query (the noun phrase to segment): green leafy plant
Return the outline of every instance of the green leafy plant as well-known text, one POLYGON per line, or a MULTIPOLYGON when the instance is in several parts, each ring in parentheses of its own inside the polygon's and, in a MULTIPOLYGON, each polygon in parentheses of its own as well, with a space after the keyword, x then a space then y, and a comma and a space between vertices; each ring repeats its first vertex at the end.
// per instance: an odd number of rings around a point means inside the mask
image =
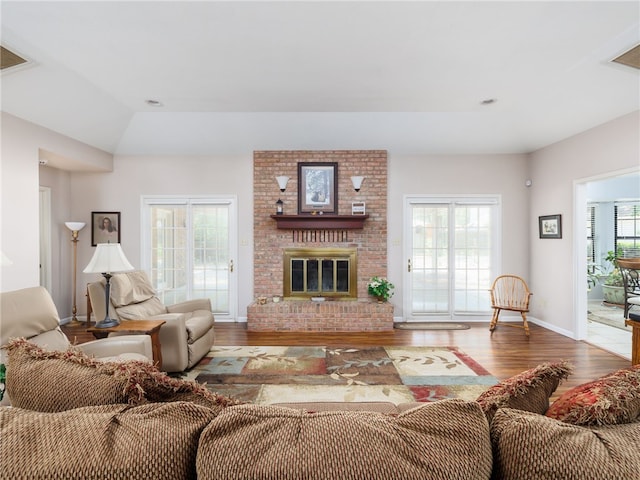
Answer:
POLYGON ((0 364, 0 400, 2 400, 5 390, 6 370, 6 368, 4 364, 0 364))
POLYGON ((598 265, 588 265, 587 270, 587 278, 588 290, 596 287, 600 281, 602 277, 602 268, 598 265))
POLYGON ((388 301, 393 295, 394 285, 385 278, 376 276, 371 278, 367 285, 369 294, 385 301, 388 301))
POLYGON ((618 256, 622 253, 620 248, 618 252, 608 251, 604 259, 607 263, 611 264, 611 270, 608 275, 603 284, 609 286, 613 286, 624 287, 623 277, 617 265, 617 260, 618 256))

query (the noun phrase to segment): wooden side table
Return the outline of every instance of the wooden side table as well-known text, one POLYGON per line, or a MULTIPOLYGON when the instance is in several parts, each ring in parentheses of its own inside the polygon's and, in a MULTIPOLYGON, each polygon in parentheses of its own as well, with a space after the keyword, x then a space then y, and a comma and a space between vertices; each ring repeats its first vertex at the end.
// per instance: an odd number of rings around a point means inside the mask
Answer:
POLYGON ((640 321, 630 320, 632 319, 627 319, 625 322, 627 326, 632 326, 632 365, 640 364, 640 321))
POLYGON ((91 333, 98 339, 107 337, 109 333, 117 332, 131 334, 145 334, 151 337, 153 360, 158 369, 162 369, 162 361, 161 346, 159 338, 159 331, 161 326, 167 322, 164 320, 124 320, 118 325, 106 328, 101 328, 91 327, 86 330, 91 333))

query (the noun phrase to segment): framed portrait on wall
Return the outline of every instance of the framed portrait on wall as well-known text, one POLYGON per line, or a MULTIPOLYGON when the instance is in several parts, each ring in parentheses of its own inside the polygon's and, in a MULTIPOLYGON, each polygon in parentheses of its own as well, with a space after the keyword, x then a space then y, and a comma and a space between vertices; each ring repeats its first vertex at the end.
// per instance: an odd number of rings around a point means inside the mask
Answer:
POLYGON ((337 213, 337 188, 338 180, 337 176, 338 166, 337 162, 300 162, 298 165, 298 214, 329 213, 337 213))
POLYGON ((121 243, 121 229, 120 212, 91 212, 92 247, 100 243, 121 243))
POLYGON ((562 238, 562 232, 561 215, 557 214, 558 215, 539 216, 539 238, 555 238, 559 239, 562 238))

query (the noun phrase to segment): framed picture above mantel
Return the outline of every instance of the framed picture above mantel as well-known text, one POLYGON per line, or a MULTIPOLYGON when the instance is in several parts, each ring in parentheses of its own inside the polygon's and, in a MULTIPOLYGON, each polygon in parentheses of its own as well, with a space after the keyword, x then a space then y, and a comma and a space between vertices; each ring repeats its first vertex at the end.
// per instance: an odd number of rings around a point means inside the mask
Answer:
POLYGON ((337 193, 338 177, 338 166, 337 162, 298 162, 298 214, 330 213, 336 214, 338 205, 337 193))

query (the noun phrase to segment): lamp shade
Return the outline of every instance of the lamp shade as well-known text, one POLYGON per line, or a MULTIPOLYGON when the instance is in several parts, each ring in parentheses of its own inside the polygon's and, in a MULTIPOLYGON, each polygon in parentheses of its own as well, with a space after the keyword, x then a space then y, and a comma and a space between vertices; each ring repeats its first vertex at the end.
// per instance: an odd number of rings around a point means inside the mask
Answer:
POLYGON ((362 183, 364 179, 364 176, 351 176, 351 179, 354 189, 356 192, 360 190, 362 183))
POLYGON ((285 190, 290 177, 287 176, 277 176, 276 179, 278 183, 280 189, 283 193, 285 190))
POLYGON ((79 231, 83 229, 84 228, 86 224, 83 222, 65 222, 65 226, 70 230, 73 232, 74 231, 79 231))
POLYGON ((127 259, 119 243, 103 243, 97 245, 96 250, 92 258, 89 263, 83 271, 85 273, 108 273, 134 270, 134 268, 127 259))

